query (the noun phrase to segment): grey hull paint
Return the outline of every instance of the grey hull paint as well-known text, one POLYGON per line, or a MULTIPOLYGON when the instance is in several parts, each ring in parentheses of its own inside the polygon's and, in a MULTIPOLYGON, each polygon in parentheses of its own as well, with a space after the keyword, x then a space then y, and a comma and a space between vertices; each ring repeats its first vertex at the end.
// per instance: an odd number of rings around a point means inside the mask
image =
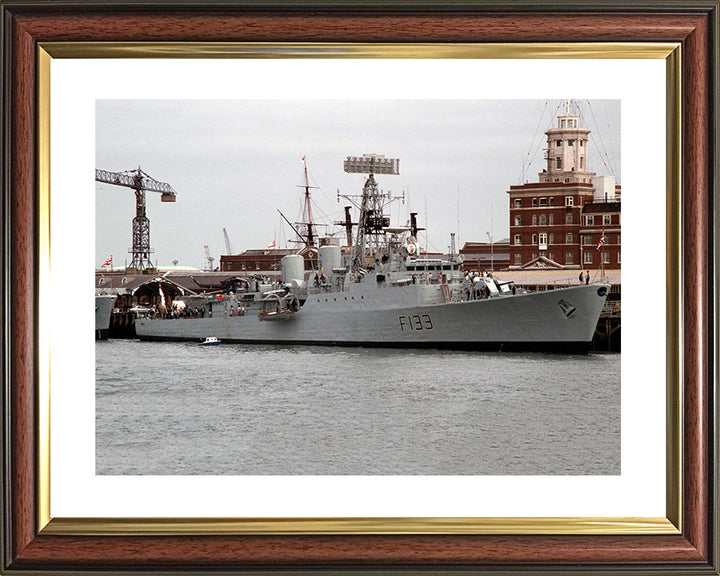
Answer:
POLYGON ((110 322, 114 304, 117 297, 114 295, 95 295, 95 331, 96 339, 102 340, 108 337, 110 322))
POLYGON ((440 287, 420 285, 367 290, 352 286, 347 291, 311 294, 301 309, 286 321, 278 322, 261 321, 254 310, 243 316, 172 319, 137 319, 136 332, 139 338, 150 340, 195 340, 214 335, 224 342, 422 348, 481 349, 497 350, 532 349, 574 352, 587 350, 592 339, 609 287, 604 285, 579 286, 542 292, 497 296, 489 299, 431 304, 440 287))

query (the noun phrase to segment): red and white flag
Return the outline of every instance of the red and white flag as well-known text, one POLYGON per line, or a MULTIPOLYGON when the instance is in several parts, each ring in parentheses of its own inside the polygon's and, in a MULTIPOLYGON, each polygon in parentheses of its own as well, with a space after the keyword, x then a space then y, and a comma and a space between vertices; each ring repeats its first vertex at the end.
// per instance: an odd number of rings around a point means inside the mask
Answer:
POLYGON ((598 249, 598 252, 603 244, 604 246, 605 240, 605 234, 604 231, 596 248, 597 251, 598 249))
POLYGON ((276 248, 276 244, 275 241, 273 241, 267 245, 269 249, 274 249, 276 248))
POLYGON ((106 260, 102 265, 101 267, 111 266, 112 264, 112 256, 106 260))

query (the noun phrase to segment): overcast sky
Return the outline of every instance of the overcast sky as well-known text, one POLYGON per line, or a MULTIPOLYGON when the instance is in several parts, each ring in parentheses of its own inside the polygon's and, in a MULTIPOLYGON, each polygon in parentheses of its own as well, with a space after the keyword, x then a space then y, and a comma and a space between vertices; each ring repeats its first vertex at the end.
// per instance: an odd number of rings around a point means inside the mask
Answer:
MULTIPOLYGON (((346 199, 337 200, 337 189, 343 194, 360 194, 365 176, 343 173, 343 160, 350 155, 374 153, 400 159, 400 175, 377 175, 380 188, 397 196, 405 192, 405 201, 392 204, 392 225, 406 225, 409 212, 418 212, 419 225, 428 227, 427 238, 421 232, 420 243, 432 251, 447 252, 452 231, 457 234, 458 247, 468 241, 488 241, 489 232, 497 241, 509 236, 508 188, 512 185, 538 181, 537 173, 544 167, 545 130, 556 124, 555 118, 563 103, 557 100, 342 100, 247 100, 225 101, 195 100, 98 100, 96 107, 96 168, 120 172, 140 167, 154 179, 172 184, 177 193, 177 203, 161 203, 159 193, 147 192, 147 211, 154 264, 205 267, 205 244, 219 265, 219 255, 226 253, 222 230, 226 227, 233 252, 265 247, 274 240, 279 247, 294 246, 295 233, 283 222, 278 209, 293 222, 300 218, 304 176, 301 158, 307 159, 315 221, 331 223, 342 218, 346 199)), ((115 267, 131 261, 131 221, 135 214, 135 200, 131 189, 96 182, 96 267, 112 254, 115 267)), ((589 168, 601 175, 614 175, 620 184, 620 100, 588 100, 578 102, 582 125, 591 130, 589 168)), ((344 230, 331 226, 327 230, 344 237, 344 230)))

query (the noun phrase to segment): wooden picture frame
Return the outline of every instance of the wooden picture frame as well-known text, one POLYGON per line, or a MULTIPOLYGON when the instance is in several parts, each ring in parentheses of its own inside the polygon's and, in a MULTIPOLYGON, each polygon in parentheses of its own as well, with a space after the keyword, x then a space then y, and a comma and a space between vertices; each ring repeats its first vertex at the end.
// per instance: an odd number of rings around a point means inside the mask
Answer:
POLYGON ((718 1, 604 2, 472 3, 227 2, 11 1, 2 2, 2 167, 3 229, 2 252, 3 481, 2 570, 8 573, 137 571, 188 572, 235 572, 532 573, 718 573, 716 358, 717 296, 717 162, 718 1), (538 45, 582 43, 677 44, 667 65, 680 77, 680 91, 667 96, 676 100, 681 137, 670 143, 669 181, 676 180, 682 204, 668 216, 669 235, 681 238, 682 253, 676 255, 683 294, 670 291, 669 322, 677 340, 667 344, 681 356, 674 367, 680 397, 669 396, 670 409, 678 413, 668 432, 668 462, 681 468, 669 472, 667 524, 673 528, 653 532, 640 527, 599 533, 588 530, 525 530, 522 523, 497 525, 481 531, 405 526, 359 530, 283 529, 266 522, 257 530, 236 531, 232 526, 200 530, 197 523, 178 521, 140 521, 76 526, 48 523, 48 494, 43 487, 43 451, 49 451, 39 388, 40 370, 38 295, 39 275, 43 265, 41 203, 47 201, 37 191, 48 184, 48 159, 38 152, 48 146, 46 118, 38 92, 48 48, 67 57, 87 55, 88 46, 112 42, 116 49, 134 42, 169 47, 183 43, 190 57, 197 42, 223 54, 225 43, 291 43, 418 44, 511 43, 525 45, 530 54, 538 45))

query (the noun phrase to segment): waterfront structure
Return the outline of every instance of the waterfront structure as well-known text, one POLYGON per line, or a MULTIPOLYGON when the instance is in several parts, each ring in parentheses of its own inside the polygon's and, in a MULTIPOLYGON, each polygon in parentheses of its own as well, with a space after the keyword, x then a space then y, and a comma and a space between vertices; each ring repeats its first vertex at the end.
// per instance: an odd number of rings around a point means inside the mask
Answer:
POLYGON ((589 129, 580 126, 580 117, 572 113, 568 102, 563 113, 557 117, 557 126, 546 130, 547 141, 545 157, 547 165, 539 175, 539 182, 512 186, 509 190, 510 236, 510 269, 534 268, 579 269, 620 269, 620 189, 612 176, 598 176, 588 168, 589 129))

